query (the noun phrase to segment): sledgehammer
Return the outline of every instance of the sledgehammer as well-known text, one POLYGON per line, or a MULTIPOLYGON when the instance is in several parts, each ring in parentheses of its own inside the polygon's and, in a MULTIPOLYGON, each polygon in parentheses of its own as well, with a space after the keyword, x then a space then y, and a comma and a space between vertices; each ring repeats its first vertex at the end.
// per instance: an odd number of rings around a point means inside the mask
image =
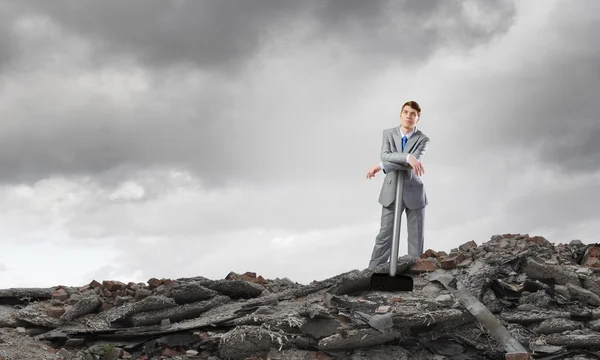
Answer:
POLYGON ((400 211, 403 200, 402 195, 404 178, 402 175, 401 170, 396 170, 396 188, 395 207, 393 229, 392 243, 390 259, 389 273, 374 273, 371 277, 371 290, 396 291, 413 291, 413 281, 412 277, 405 275, 396 275, 399 248, 400 226, 401 215, 400 211))

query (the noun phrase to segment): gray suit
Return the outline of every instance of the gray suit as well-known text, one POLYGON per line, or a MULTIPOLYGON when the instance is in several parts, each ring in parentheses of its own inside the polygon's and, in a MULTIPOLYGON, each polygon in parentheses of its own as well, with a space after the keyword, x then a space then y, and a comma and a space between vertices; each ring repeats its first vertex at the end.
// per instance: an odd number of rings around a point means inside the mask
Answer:
POLYGON ((400 207, 401 212, 406 211, 408 236, 408 256, 418 257, 423 253, 424 233, 424 216, 425 208, 428 203, 424 184, 420 176, 415 175, 407 161, 407 154, 411 154, 421 162, 431 140, 424 133, 416 128, 408 140, 403 151, 402 148, 402 135, 399 126, 383 130, 383 138, 381 152, 381 159, 385 176, 379 198, 379 202, 382 206, 381 227, 376 239, 371 258, 368 268, 373 268, 388 261, 391 251, 395 205, 397 170, 403 178, 403 203, 400 207))

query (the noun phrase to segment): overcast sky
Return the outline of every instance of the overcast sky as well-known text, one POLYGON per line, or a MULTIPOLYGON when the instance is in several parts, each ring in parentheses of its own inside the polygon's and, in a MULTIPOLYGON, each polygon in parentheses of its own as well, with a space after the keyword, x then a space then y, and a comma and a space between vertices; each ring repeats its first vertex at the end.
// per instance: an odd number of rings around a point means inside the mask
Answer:
MULTIPOLYGON (((560 244, 575 239, 594 244, 600 231, 600 144, 593 144, 600 134, 600 2, 595 0, 465 1, 428 0, 384 1, 317 0, 87 1, 0 1, 0 282, 3 288, 84 284, 95 280, 145 281, 152 277, 203 276, 218 279, 232 272, 254 271, 268 278, 286 277, 304 284, 368 265, 382 210, 377 201, 384 174, 365 180, 366 169, 379 162, 382 130, 399 125, 399 112, 404 101, 415 100, 424 108, 419 126, 432 140, 424 161, 426 187, 430 203, 426 210, 425 249, 448 250, 472 239, 481 244, 497 233, 530 233, 560 244)), ((403 222, 400 254, 406 254, 406 228, 403 222)))

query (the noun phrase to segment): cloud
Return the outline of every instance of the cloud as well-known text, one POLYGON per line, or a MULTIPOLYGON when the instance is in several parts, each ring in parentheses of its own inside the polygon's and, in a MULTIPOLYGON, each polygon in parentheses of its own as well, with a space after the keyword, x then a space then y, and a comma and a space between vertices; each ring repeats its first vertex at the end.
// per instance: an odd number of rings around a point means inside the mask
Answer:
POLYGON ((507 151, 516 151, 515 168, 525 168, 533 164, 521 161, 519 155, 535 154, 534 162, 540 161, 559 172, 576 173, 595 172, 600 161, 600 146, 595 140, 600 134, 600 124, 597 120, 600 107, 597 96, 600 91, 600 50, 596 45, 600 40, 598 26, 600 6, 596 3, 576 4, 556 2, 539 9, 543 20, 525 16, 508 33, 483 55, 464 59, 463 67, 470 70, 462 73, 459 86, 453 96, 455 107, 446 115, 450 118, 461 120, 455 131, 468 128, 464 133, 468 139, 457 144, 457 150, 466 151, 485 148, 489 151, 500 154, 507 151), (525 32, 539 34, 539 36, 525 36, 525 32), (498 58, 510 59, 499 63, 498 58))
POLYGON ((174 64, 187 64, 208 70, 234 71, 239 68, 244 68, 257 51, 290 32, 306 34, 305 40, 335 42, 346 44, 351 56, 368 56, 372 53, 398 56, 411 62, 425 58, 441 46, 449 45, 469 48, 505 31, 511 23, 515 8, 511 1, 489 2, 468 1, 459 3, 450 3, 438 0, 425 2, 417 1, 396 2, 384 0, 366 3, 361 1, 287 1, 269 0, 226 2, 216 0, 163 2, 158 0, 122 2, 113 0, 101 2, 85 1, 56 4, 37 0, 27 0, 22 2, 25 13, 49 15, 52 19, 66 28, 90 39, 97 50, 109 58, 114 55, 133 56, 146 66, 168 66, 174 64))
MULTIPOLYGON (((239 2, 236 6, 222 1, 136 2, 72 2, 60 4, 27 0, 11 7, 16 19, 11 29, 19 44, 18 58, 0 84, 0 114, 5 120, 0 133, 0 166, 5 169, 0 178, 5 183, 32 182, 52 176, 96 176, 106 181, 123 181, 128 173, 155 166, 190 169, 210 187, 221 187, 230 184, 307 180, 304 169, 320 162, 336 137, 343 147, 353 141, 343 126, 356 121, 356 109, 345 109, 368 89, 367 73, 400 62, 408 64, 407 71, 426 62, 428 57, 446 46, 465 51, 507 31, 516 8, 508 1, 496 3, 499 16, 492 16, 487 23, 479 21, 491 4, 470 1, 458 6, 443 2, 377 2, 366 7, 363 2, 307 2, 279 1, 239 2)), ((326 163, 316 165, 329 171, 326 163)))

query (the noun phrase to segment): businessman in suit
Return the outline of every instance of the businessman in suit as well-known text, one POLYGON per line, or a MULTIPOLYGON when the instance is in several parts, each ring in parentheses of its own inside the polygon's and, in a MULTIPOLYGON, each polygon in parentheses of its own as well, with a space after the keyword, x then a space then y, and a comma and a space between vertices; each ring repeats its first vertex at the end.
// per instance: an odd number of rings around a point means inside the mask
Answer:
POLYGON ((401 214, 406 210, 408 239, 408 256, 418 257, 423 253, 424 235, 424 222, 425 208, 428 202, 422 177, 424 170, 422 160, 431 140, 421 131, 415 128, 420 119, 421 111, 419 104, 413 101, 408 101, 402 106, 400 114, 400 126, 384 130, 381 152, 381 162, 368 170, 367 179, 374 177, 377 172, 382 171, 386 174, 378 201, 382 206, 381 227, 376 238, 370 261, 369 268, 373 268, 388 261, 390 257, 393 232, 397 176, 401 176, 403 180, 402 204, 399 208, 401 214))

